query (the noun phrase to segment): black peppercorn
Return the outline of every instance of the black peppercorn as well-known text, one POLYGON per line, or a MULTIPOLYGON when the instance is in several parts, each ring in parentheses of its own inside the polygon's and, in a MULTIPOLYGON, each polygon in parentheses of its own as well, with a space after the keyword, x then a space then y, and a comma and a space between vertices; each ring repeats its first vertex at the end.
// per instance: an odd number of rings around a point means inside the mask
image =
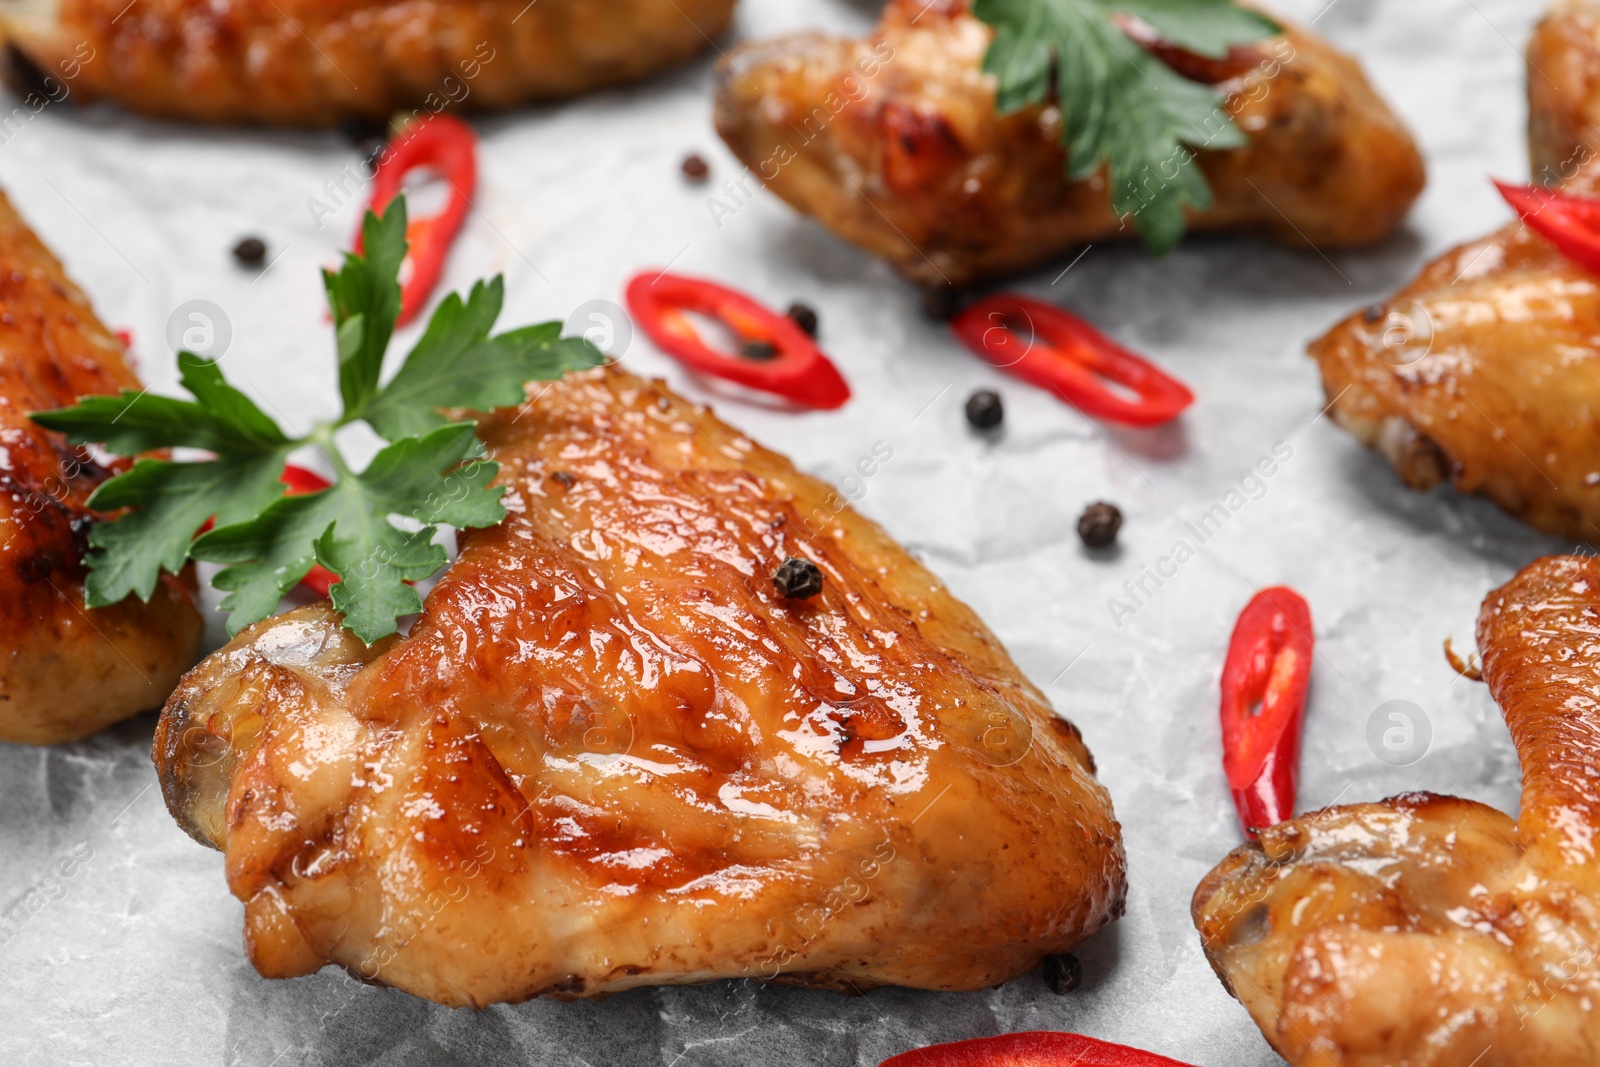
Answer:
POLYGON ((959 309, 960 299, 956 290, 952 286, 945 285, 931 287, 923 290, 920 300, 920 306, 923 314, 932 321, 945 322, 953 318, 959 309))
POLYGON ((790 557, 779 566, 772 576, 773 583, 780 596, 792 599, 807 599, 821 593, 823 586, 823 576, 819 568, 810 560, 800 557, 790 557))
POLYGON ((1080 961, 1072 954, 1048 955, 1044 962, 1043 973, 1046 984, 1055 993, 1059 995, 1070 993, 1077 989, 1081 983, 1083 974, 1080 961))
POLYGON ((1383 304, 1375 304, 1368 307, 1364 313, 1364 318, 1367 323, 1377 323, 1385 317, 1385 309, 1383 304))
POLYGON ((786 314, 809 336, 813 338, 817 337, 819 324, 817 312, 807 305, 797 302, 790 305, 786 314))
POLYGON ((1076 527, 1083 544, 1092 549, 1104 549, 1114 544, 1123 521, 1122 514, 1117 507, 1108 503, 1101 502, 1090 505, 1081 516, 1076 527))
POLYGON ((249 266, 259 266, 264 262, 267 250, 264 242, 259 238, 251 236, 241 240, 233 247, 233 255, 239 263, 249 266))
POLYGON ((691 153, 684 158, 681 164, 682 173, 687 179, 693 182, 703 182, 709 176, 710 170, 709 164, 699 155, 695 153, 691 153))
POLYGON ((981 389, 971 394, 965 405, 966 419, 973 428, 985 431, 996 428, 1002 423, 1004 416, 1003 402, 999 394, 993 390, 981 389))
POLYGON ((772 343, 762 340, 751 340, 744 343, 740 349, 740 354, 746 358, 754 360, 763 361, 774 359, 778 354, 778 349, 772 343))

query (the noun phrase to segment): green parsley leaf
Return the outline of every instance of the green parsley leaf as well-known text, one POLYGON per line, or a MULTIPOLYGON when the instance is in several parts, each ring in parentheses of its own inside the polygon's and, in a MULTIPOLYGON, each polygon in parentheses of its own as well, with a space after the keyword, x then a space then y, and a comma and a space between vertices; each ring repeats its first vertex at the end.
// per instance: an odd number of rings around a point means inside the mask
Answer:
POLYGON ((83 397, 78 406, 30 415, 36 423, 66 434, 72 444, 99 443, 116 454, 133 455, 161 448, 188 446, 216 452, 277 453, 290 443, 275 423, 241 392, 226 384, 216 364, 190 352, 179 353, 180 383, 197 398, 192 401, 124 389, 118 396, 83 397))
POLYGON ((377 388, 384 356, 402 305, 398 275, 408 247, 406 239, 407 217, 404 195, 395 197, 381 219, 369 210, 362 226, 363 255, 347 254, 340 272, 322 271, 336 333, 340 393, 346 412, 357 410, 377 388))
POLYGON ((344 626, 370 644, 397 631, 397 618, 421 611, 422 599, 407 581, 421 580, 433 574, 449 561, 445 549, 432 541, 434 531, 431 526, 409 534, 388 525, 373 530, 381 536, 371 540, 339 537, 331 526, 316 543, 317 558, 344 577, 329 590, 334 606, 345 615, 344 626), (383 566, 369 565, 374 558, 383 560, 383 566))
POLYGON ((230 612, 229 634, 271 613, 279 601, 318 562, 342 577, 332 591, 334 605, 346 614, 345 625, 369 644, 395 631, 396 617, 420 610, 420 598, 405 582, 425 579, 448 561, 443 547, 431 543, 439 521, 460 527, 494 525, 505 517, 499 499, 505 487, 488 487, 497 465, 475 461, 455 470, 476 444, 472 423, 447 424, 424 436, 403 438, 380 451, 364 472, 348 476, 318 493, 280 498, 246 521, 216 528, 196 540, 189 552, 194 558, 230 565, 213 579, 216 587, 232 592, 221 605, 230 612), (420 531, 402 530, 391 521, 396 515, 426 524, 420 531))
POLYGON ((522 402, 527 381, 557 379, 570 370, 586 369, 604 362, 603 354, 583 338, 561 338, 559 323, 546 323, 488 337, 503 305, 503 278, 497 277, 488 282, 475 283, 466 302, 451 293, 435 311, 425 333, 394 377, 361 409, 360 415, 382 436, 391 440, 408 435, 425 433, 447 422, 439 408, 490 409, 522 402))
POLYGON ((1246 140, 1227 114, 1222 96, 1212 87, 1183 78, 1124 33, 1117 25, 1117 16, 1130 16, 1148 23, 1172 44, 1211 58, 1225 55, 1229 48, 1281 32, 1267 17, 1226 0, 973 0, 973 14, 996 30, 982 68, 997 78, 997 105, 1003 113, 1047 101, 1053 80, 1063 118, 1062 133, 1069 179, 1079 182, 1108 167, 1115 211, 1133 218, 1148 247, 1159 254, 1172 250, 1185 231, 1185 206, 1204 211, 1212 204, 1210 188, 1193 159, 1193 150, 1239 148, 1246 140))
POLYGON ((271 614, 283 598, 318 562, 341 577, 330 593, 346 627, 370 643, 395 632, 398 617, 421 610, 420 597, 410 583, 429 577, 449 560, 435 538, 442 523, 460 528, 491 526, 503 520, 502 487, 491 486, 497 465, 477 459, 482 451, 472 422, 449 422, 442 409, 484 410, 522 401, 526 382, 596 365, 602 354, 582 339, 560 337, 559 324, 549 323, 489 336, 505 297, 501 278, 476 284, 465 301, 453 294, 444 300, 400 370, 381 389, 383 362, 401 306, 398 272, 407 252, 403 197, 380 218, 366 214, 362 256, 347 256, 340 271, 323 273, 335 325, 342 415, 292 439, 248 397, 227 382, 219 365, 186 352, 179 355, 180 380, 192 400, 126 391, 115 397, 86 397, 75 406, 33 417, 78 445, 97 443, 126 456, 169 448, 203 449, 216 457, 191 463, 145 457, 101 486, 88 502, 96 510, 125 512, 91 528, 86 600, 91 607, 109 606, 131 593, 148 601, 163 570, 176 575, 191 558, 224 564, 213 583, 224 592, 230 634, 271 614), (280 478, 290 453, 315 445, 338 471, 339 479, 326 490, 288 497, 280 478), (336 430, 363 419, 389 442, 360 473, 352 471, 337 447, 336 430), (194 533, 214 515, 216 527, 197 538, 194 533))
POLYGON ((1205 57, 1217 59, 1225 57, 1231 48, 1282 33, 1282 27, 1259 11, 1239 6, 1231 0, 1115 0, 1104 6, 1142 20, 1154 28, 1163 40, 1205 57))
POLYGON ((329 489, 317 493, 280 497, 252 517, 211 530, 194 541, 188 552, 193 558, 227 564, 211 581, 216 588, 229 592, 220 605, 229 612, 228 629, 230 637, 249 624, 272 615, 283 596, 304 578, 316 560, 314 541, 340 518, 340 498, 329 489))
POLYGON ((100 510, 137 509, 112 521, 96 523, 90 528, 86 601, 90 607, 111 606, 131 593, 148 602, 162 570, 177 574, 187 560, 195 532, 214 514, 219 522, 233 522, 255 514, 282 494, 284 487, 279 480, 285 456, 280 453, 230 455, 213 461, 189 463, 141 459, 130 470, 103 483, 88 501, 89 506, 100 510))

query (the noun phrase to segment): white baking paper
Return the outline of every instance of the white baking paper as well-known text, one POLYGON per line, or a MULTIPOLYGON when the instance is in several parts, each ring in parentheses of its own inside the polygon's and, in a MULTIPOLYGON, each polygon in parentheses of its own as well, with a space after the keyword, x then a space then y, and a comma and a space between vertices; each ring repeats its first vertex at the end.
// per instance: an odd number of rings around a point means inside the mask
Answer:
MULTIPOLYGON (((820 310, 824 343, 854 386, 856 399, 837 414, 791 414, 714 393, 635 336, 623 356, 819 474, 838 480, 881 440, 894 455, 851 495, 973 604, 1091 745, 1124 827, 1131 870, 1127 917, 1082 947, 1083 988, 1058 997, 1035 974, 990 991, 955 995, 884 989, 864 997, 734 984, 641 990, 603 1002, 449 1010, 330 971, 291 981, 264 981, 244 961, 240 905, 225 888, 221 856, 190 841, 165 813, 148 754, 153 715, 74 746, 0 749, 0 1064, 377 1065, 523 1063, 562 1065, 867 1065, 919 1044, 1031 1028, 1072 1029, 1215 1067, 1252 1067, 1279 1062, 1202 958, 1187 910, 1194 885, 1240 839, 1219 765, 1218 671, 1234 617, 1257 586, 1291 583, 1313 604, 1319 646, 1305 744, 1301 807, 1378 798, 1416 788, 1468 795, 1515 812, 1519 766, 1484 687, 1455 678, 1439 649, 1448 634, 1468 647, 1480 598, 1532 558, 1567 546, 1532 532, 1480 500, 1404 491, 1386 464, 1319 416, 1325 398, 1303 345, 1344 314, 1395 289, 1427 258, 1510 217, 1487 178, 1525 176, 1523 45, 1540 4, 1525 0, 1286 0, 1277 6, 1355 53, 1422 142, 1431 179, 1407 229, 1379 250, 1321 255, 1244 239, 1195 239, 1161 262, 1134 247, 1096 246, 1063 275, 1064 261, 1019 284, 1085 316, 1193 384, 1200 400, 1178 427, 1146 433, 1107 428, 980 363, 917 313, 914 294, 890 272, 763 192, 719 225, 707 201, 739 170, 710 127, 713 54, 647 85, 476 121, 482 136, 480 196, 445 277, 453 288, 496 270, 508 277, 506 325, 564 317, 591 300, 619 301, 626 278, 649 264, 728 280, 777 306, 801 298, 820 310), (1107 604, 1187 536, 1184 526, 1238 487, 1248 502, 1130 616, 1107 604), (1368 724, 1410 707, 1429 744, 1408 767, 1377 758, 1368 724), (1126 513, 1119 551, 1091 559, 1073 533, 1081 508, 1104 498, 1126 513), (975 387, 1000 389, 1007 405, 1005 432, 989 441, 968 432, 960 408, 975 387), (685 184, 677 166, 690 149, 712 162, 709 186, 685 184), (1269 479, 1240 483, 1275 448, 1289 453, 1269 479)), ((350 239, 359 207, 330 193, 359 157, 334 134, 213 130, 139 120, 110 107, 50 106, 0 145, 0 182, 114 326, 131 327, 142 373, 160 391, 175 383, 167 323, 188 301, 208 300, 226 313, 228 373, 290 426, 334 413, 332 346, 318 273, 350 239), (258 275, 238 268, 228 250, 247 233, 266 239, 272 266, 258 275)), ((878 13, 867 0, 743 0, 736 39, 810 27, 861 32, 878 13)))

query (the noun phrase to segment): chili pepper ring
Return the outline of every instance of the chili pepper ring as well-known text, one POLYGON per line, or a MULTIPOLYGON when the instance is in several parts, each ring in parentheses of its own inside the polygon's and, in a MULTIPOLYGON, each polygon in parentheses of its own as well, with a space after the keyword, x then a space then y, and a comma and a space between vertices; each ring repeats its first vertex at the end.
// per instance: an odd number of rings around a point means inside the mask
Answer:
POLYGON ((780 396, 809 407, 834 410, 848 401, 852 393, 840 372, 792 317, 770 310, 744 294, 714 282, 661 272, 645 272, 633 277, 626 290, 627 303, 639 326, 659 348, 693 370, 780 396), (722 321, 739 339, 742 350, 761 344, 759 359, 718 351, 702 338, 685 312, 701 314, 722 321))
POLYGON ((1220 709, 1225 770, 1243 831, 1253 840, 1257 831, 1293 817, 1297 786, 1303 718, 1314 649, 1313 623, 1308 603, 1294 590, 1282 586, 1260 590, 1237 618, 1222 674, 1220 709))
MULTIPOLYGON (((407 175, 421 169, 433 169, 451 190, 445 207, 435 216, 412 220, 408 227, 410 275, 403 282, 400 314, 396 326, 404 326, 421 311, 438 282, 450 250, 464 222, 477 182, 476 137, 471 127, 451 115, 427 115, 404 129, 380 152, 372 183, 371 209, 380 215, 401 191, 407 175)), ((362 236, 358 231, 354 247, 356 254, 362 254, 362 236)))
POLYGON ((1173 420, 1193 402, 1194 396, 1188 387, 1143 357, 1122 346, 1077 317, 1044 301, 1003 292, 976 302, 957 315, 950 326, 969 349, 993 365, 1052 392, 1087 415, 1133 426, 1156 426, 1173 420))

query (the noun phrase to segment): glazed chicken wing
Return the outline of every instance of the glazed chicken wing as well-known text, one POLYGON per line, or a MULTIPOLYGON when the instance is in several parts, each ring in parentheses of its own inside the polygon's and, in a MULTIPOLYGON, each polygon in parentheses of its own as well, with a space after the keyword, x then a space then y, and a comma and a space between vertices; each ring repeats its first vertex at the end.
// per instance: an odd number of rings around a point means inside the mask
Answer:
POLYGON ((323 604, 250 627, 188 675, 163 712, 154 752, 168 806, 190 834, 225 851, 229 887, 243 902, 250 960, 266 976, 304 975, 328 963, 448 1005, 599 995, 642 985, 747 976, 850 990, 890 984, 953 990, 995 985, 1076 943, 1120 913, 1125 889, 1120 831, 1076 729, 1055 715, 981 621, 891 539, 812 477, 659 386, 611 368, 565 379, 522 407, 489 415, 479 431, 500 469, 509 517, 494 529, 471 530, 408 635, 365 648, 323 604), (824 577, 821 594, 801 600, 780 597, 770 575, 790 556, 814 560, 824 577))
MULTIPOLYGON (((994 79, 980 70, 992 31, 969 14, 965 0, 890 0, 877 34, 862 41, 807 35, 741 47, 720 70, 716 120, 720 134, 751 171, 790 204, 920 283, 961 286, 1035 265, 1079 245, 1133 235, 1133 228, 1112 210, 1105 173, 1079 183, 1065 179, 1058 108, 1033 106, 1003 116, 996 111, 994 79)), ((1242 149, 1199 153, 1199 162, 1215 194, 1214 207, 1190 220, 1195 229, 1257 231, 1284 242, 1329 247, 1367 244, 1383 238, 1400 222, 1425 183, 1423 162, 1410 136, 1368 84, 1357 63, 1306 32, 1293 31, 1215 62, 1165 49, 1162 55, 1184 75, 1214 84, 1228 96, 1228 110, 1251 141, 1242 149)))
POLYGON ((735 0, 137 0, 0 0, 0 33, 42 75, 56 78, 57 91, 106 98, 149 115, 212 122, 331 126, 353 115, 385 120, 397 110, 487 109, 565 96, 640 78, 698 53, 727 28, 735 0))
POLYGON ((1554 185, 1573 177, 1593 157, 1600 146, 1600 4, 1592 0, 1558 0, 1539 23, 1527 48, 1528 106, 1528 137, 1533 180, 1554 185))
POLYGON ((1381 803, 1325 809, 1262 832, 1259 843, 1239 848, 1204 880, 1194 897, 1194 917, 1212 965, 1276 1049, 1297 1067, 1589 1067, 1600 1060, 1600 867, 1595 852, 1600 812, 1600 560, 1569 556, 1541 559, 1486 599, 1477 625, 1485 681, 1502 709, 1523 766, 1522 811, 1518 821, 1472 801, 1413 793, 1381 803))
MULTIPOLYGON (((1393 299, 1352 315, 1309 348, 1319 365, 1333 420, 1390 459, 1406 485, 1425 490, 1448 478, 1461 491, 1482 493, 1538 529, 1580 540, 1600 541, 1600 309, 1600 279, 1567 260, 1548 242, 1517 221, 1487 238, 1458 247, 1432 263, 1393 299)), ((1600 191, 1600 164, 1586 168, 1566 189, 1586 196, 1600 191)))
POLYGON ((158 707, 197 655, 202 628, 191 579, 164 578, 147 605, 131 599, 110 608, 85 609, 83 586, 88 529, 95 518, 85 503, 96 487, 121 467, 107 467, 29 420, 28 413, 65 406, 83 396, 141 387, 123 360, 121 343, 97 320, 84 295, 66 276, 62 267, 0 193, 0 740, 41 744, 79 739, 136 713, 158 707))

